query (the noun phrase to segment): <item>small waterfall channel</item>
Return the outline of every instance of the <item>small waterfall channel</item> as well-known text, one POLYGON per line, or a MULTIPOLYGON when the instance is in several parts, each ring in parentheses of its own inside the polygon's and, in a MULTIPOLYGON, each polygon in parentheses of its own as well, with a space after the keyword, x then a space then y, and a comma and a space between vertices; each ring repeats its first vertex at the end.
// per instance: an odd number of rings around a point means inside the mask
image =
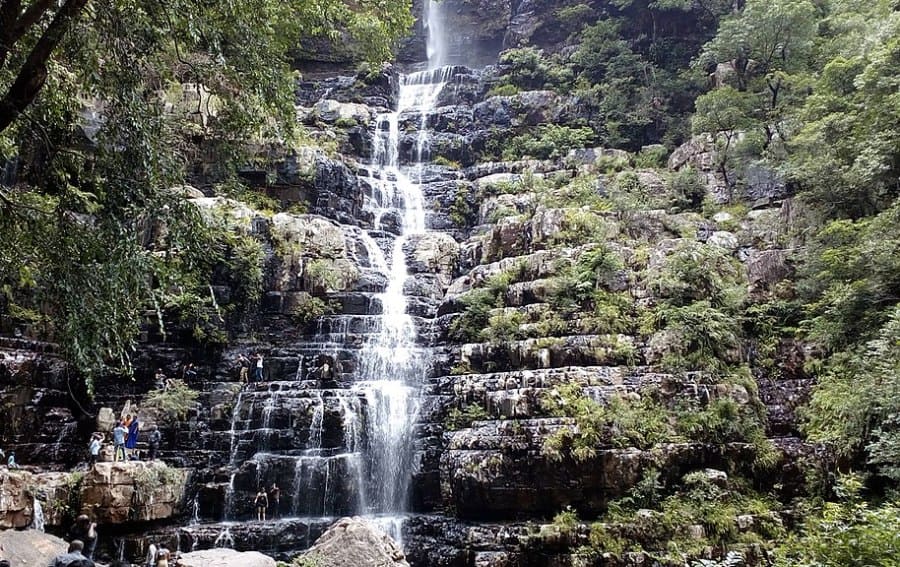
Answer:
POLYGON ((417 328, 425 322, 409 313, 407 253, 427 231, 425 202, 420 181, 429 157, 428 115, 434 111, 440 94, 454 69, 442 66, 446 50, 439 32, 441 16, 436 3, 428 1, 425 9, 429 60, 428 69, 400 76, 397 108, 374 117, 372 162, 360 169, 360 182, 366 189, 364 208, 372 223, 368 230, 348 229, 364 251, 364 268, 380 275, 384 290, 372 294, 368 313, 332 315, 321 318, 315 338, 298 348, 297 372, 290 380, 249 383, 236 397, 227 438, 229 479, 224 501, 224 519, 215 546, 232 546, 238 535, 236 524, 256 517, 252 504, 255 492, 277 482, 281 491, 280 504, 270 503, 269 520, 305 522, 307 526, 326 524, 343 515, 368 516, 400 542, 404 518, 410 513, 409 495, 416 464, 415 430, 421 407, 421 388, 430 369, 429 348, 422 346, 417 328))

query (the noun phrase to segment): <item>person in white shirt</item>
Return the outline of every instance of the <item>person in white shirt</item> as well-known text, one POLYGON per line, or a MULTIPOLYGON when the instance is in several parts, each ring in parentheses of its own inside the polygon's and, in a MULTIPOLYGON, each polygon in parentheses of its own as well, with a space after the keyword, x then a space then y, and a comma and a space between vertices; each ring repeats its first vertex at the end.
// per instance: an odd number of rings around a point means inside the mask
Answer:
POLYGON ((257 354, 257 358, 256 362, 254 380, 258 382, 263 380, 263 354, 257 354))
POLYGON ((90 463, 92 466, 98 462, 99 458, 99 454, 101 447, 101 441, 98 435, 94 434, 91 438, 89 445, 90 459, 90 463))

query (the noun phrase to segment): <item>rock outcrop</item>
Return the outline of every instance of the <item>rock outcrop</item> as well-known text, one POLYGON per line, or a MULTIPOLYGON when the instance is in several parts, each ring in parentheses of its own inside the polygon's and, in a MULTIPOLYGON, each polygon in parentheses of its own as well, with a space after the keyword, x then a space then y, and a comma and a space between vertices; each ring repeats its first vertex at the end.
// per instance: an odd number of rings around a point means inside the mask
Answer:
POLYGON ((82 512, 91 515, 98 524, 117 524, 139 521, 151 521, 169 518, 178 513, 184 498, 189 472, 183 469, 172 468, 159 461, 149 462, 134 461, 115 463, 97 463, 84 475, 80 485, 80 500, 82 504, 82 512))
POLYGON ((344 567, 348 566, 361 567, 409 567, 402 550, 392 539, 369 521, 355 517, 341 519, 327 530, 302 557, 321 567, 344 567))
POLYGON ((60 538, 37 530, 27 530, 23 531, 11 530, 0 531, 0 558, 8 559, 12 567, 43 567, 49 564, 54 557, 67 551, 68 544, 60 538))
POLYGON ((161 462, 147 462, 133 461, 116 463, 108 462, 98 463, 86 472, 64 473, 33 473, 26 471, 0 471, 0 528, 22 528, 32 525, 35 520, 35 503, 39 501, 46 526, 62 526, 67 512, 89 514, 99 525, 162 520, 171 518, 180 512, 189 476, 188 470, 169 467, 161 462))

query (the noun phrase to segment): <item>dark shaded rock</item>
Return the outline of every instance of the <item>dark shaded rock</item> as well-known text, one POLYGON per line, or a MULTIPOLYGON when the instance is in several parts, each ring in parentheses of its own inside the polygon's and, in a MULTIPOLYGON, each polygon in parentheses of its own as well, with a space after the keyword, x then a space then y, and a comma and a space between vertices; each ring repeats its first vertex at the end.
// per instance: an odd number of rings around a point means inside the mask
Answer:
POLYGON ((745 183, 742 196, 744 200, 756 206, 773 204, 773 202, 782 200, 792 195, 793 191, 779 172, 763 163, 755 162, 746 165, 743 172, 743 179, 745 183))
POLYGON ((316 161, 315 178, 314 184, 316 193, 311 212, 332 218, 344 224, 357 225, 366 217, 362 213, 363 200, 364 196, 361 190, 359 178, 344 163, 320 156, 316 161))
POLYGON ((385 65, 379 69, 371 70, 363 70, 353 76, 342 75, 317 77, 313 75, 298 82, 296 90, 296 101, 299 106, 310 107, 325 98, 344 103, 359 103, 378 108, 394 108, 396 104, 396 98, 399 86, 399 75, 392 65, 385 65))
POLYGON ((72 466, 84 458, 80 437, 92 427, 91 419, 79 410, 75 396, 83 400, 88 399, 81 380, 73 379, 70 386, 68 365, 54 353, 51 345, 23 340, 0 338, 0 401, 6 409, 1 429, 5 452, 15 451, 19 465, 72 466), (74 390, 70 396, 70 387, 74 390))

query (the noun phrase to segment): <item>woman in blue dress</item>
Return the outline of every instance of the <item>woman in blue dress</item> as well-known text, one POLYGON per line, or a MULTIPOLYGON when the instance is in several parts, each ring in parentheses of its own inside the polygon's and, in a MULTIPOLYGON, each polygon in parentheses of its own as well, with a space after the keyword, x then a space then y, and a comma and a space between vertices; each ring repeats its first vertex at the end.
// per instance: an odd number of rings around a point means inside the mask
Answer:
POLYGON ((133 459, 137 458, 134 452, 135 448, 136 448, 139 430, 139 421, 136 415, 128 425, 128 432, 125 444, 125 446, 129 453, 129 457, 133 459))

